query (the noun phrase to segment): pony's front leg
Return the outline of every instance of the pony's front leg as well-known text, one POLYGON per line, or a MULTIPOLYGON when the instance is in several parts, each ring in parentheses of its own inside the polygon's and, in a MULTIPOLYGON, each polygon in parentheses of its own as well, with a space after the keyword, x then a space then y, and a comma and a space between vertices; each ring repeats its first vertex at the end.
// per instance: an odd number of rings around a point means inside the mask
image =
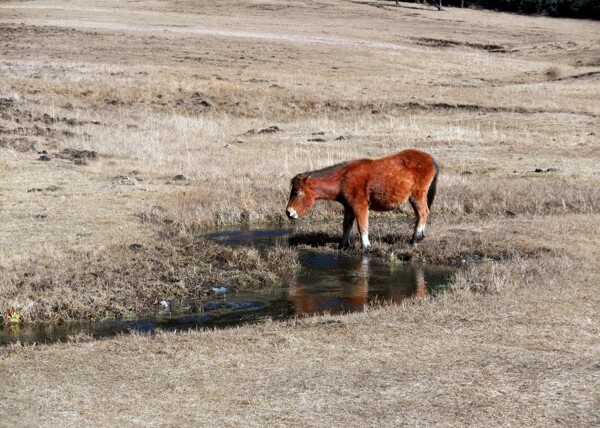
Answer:
POLYGON ((369 212, 368 207, 355 207, 354 211, 357 221, 358 230, 361 236, 362 246, 363 250, 369 250, 371 246, 368 235, 368 218, 369 212))
POLYGON ((344 210, 343 231, 343 235, 341 243, 341 248, 347 248, 349 245, 349 239, 352 227, 356 217, 352 208, 345 205, 344 210))

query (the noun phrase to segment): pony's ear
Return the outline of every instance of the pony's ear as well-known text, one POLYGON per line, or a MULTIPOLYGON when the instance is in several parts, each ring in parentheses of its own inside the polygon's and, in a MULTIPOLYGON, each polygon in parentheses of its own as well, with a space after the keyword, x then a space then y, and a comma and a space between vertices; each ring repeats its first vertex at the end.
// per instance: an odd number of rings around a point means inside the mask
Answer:
POLYGON ((310 176, 310 174, 300 174, 296 176, 291 180, 291 184, 292 186, 295 184, 302 185, 306 184, 307 181, 310 176))

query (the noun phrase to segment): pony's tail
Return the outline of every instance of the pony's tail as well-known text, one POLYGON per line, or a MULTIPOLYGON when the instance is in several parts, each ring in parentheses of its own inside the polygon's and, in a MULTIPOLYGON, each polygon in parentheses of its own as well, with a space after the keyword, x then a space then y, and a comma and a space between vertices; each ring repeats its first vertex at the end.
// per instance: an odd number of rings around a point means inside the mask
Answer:
POLYGON ((435 174, 428 190, 427 198, 428 208, 430 209, 433 203, 436 194, 437 186, 437 181, 439 173, 440 167, 434 160, 435 174))

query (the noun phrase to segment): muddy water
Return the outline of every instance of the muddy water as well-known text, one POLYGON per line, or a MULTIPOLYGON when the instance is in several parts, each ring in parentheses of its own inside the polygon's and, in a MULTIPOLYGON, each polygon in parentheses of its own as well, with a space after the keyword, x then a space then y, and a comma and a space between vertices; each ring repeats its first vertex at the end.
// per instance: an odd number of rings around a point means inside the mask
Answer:
MULTIPOLYGON (((0 329, 0 345, 18 341, 25 343, 38 343, 62 341, 81 334, 91 335, 96 338, 108 337, 132 331, 149 332, 157 330, 182 330, 200 328, 219 328, 268 319, 284 319, 289 317, 323 313, 343 313, 363 310, 367 305, 383 302, 399 303, 408 298, 416 298, 436 293, 443 289, 455 268, 444 266, 427 266, 421 267, 386 264, 366 256, 352 256, 341 253, 299 249, 301 268, 287 282, 267 292, 234 292, 228 289, 218 290, 216 296, 209 299, 176 303, 169 301, 169 307, 140 315, 138 319, 85 323, 72 323, 64 325, 11 326, 0 329)), ((286 229, 247 229, 243 230, 228 230, 206 234, 207 238, 227 245, 238 246, 253 246, 261 250, 277 245, 282 246, 289 245, 293 231, 286 229)))

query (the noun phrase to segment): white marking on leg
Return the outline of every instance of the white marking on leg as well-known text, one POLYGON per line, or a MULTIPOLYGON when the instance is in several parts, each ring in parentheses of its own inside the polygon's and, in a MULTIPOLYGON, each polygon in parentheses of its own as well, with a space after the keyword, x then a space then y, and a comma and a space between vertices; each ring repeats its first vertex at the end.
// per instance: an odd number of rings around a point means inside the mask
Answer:
POLYGON ((363 249, 369 249, 371 245, 368 236, 368 232, 363 232, 362 234, 361 232, 362 245, 363 249))
POLYGON ((417 227, 417 230, 416 231, 418 235, 422 235, 424 234, 425 226, 426 225, 422 225, 422 226, 417 227))

